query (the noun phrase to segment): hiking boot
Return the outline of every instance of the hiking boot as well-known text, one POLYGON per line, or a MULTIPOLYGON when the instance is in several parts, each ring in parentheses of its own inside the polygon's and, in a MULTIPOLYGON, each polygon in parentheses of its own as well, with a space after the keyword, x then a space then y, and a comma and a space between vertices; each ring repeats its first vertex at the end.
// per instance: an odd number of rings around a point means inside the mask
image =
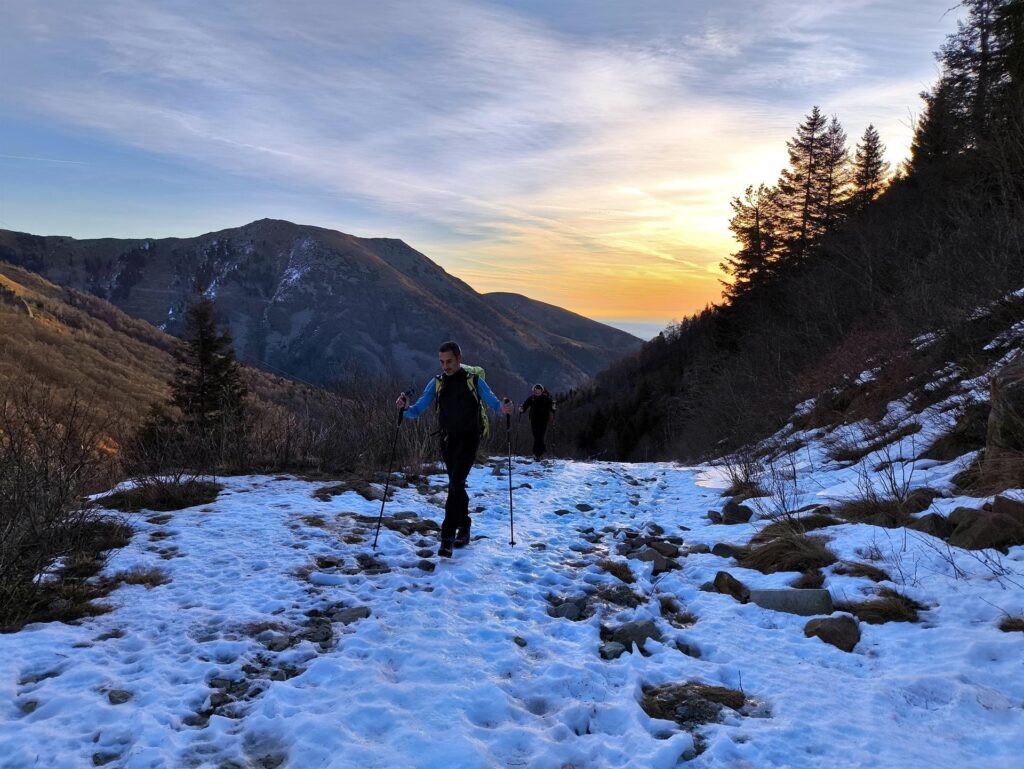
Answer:
POLYGON ((453 553, 453 540, 448 539, 442 540, 437 552, 438 557, 450 558, 453 553))
POLYGON ((454 543, 454 548, 462 548, 466 546, 470 543, 470 530, 471 526, 468 522, 464 527, 458 527, 454 543))

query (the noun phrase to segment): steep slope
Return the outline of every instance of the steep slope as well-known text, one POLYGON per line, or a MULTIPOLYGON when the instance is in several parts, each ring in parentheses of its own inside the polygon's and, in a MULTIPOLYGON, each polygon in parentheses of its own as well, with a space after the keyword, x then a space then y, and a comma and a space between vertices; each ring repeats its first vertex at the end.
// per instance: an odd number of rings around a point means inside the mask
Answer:
POLYGON ((506 316, 515 319, 522 319, 526 326, 539 329, 544 341, 563 351, 574 360, 582 361, 587 369, 601 371, 621 357, 639 349, 643 342, 632 335, 556 306, 535 300, 519 294, 503 292, 493 292, 482 295, 485 301, 506 316))
POLYGON ((461 343, 469 360, 486 365, 490 381, 502 392, 526 387, 529 382, 541 379, 557 390, 579 384, 638 343, 627 335, 612 332, 604 344, 588 327, 586 340, 575 340, 573 332, 582 327, 575 320, 565 328, 542 327, 527 317, 508 314, 400 240, 359 238, 335 231, 274 220, 263 220, 241 227, 188 239, 136 240, 82 240, 0 231, 0 258, 36 271, 56 282, 107 298, 126 312, 174 333, 179 333, 185 306, 198 292, 215 299, 220 313, 232 329, 240 357, 310 381, 327 381, 352 373, 387 373, 416 380, 435 370, 437 343, 453 337, 461 343))
MULTIPOLYGON (((0 386, 38 386, 50 388, 55 396, 79 395, 88 409, 103 419, 133 424, 145 413, 151 403, 165 399, 176 367, 173 352, 176 339, 142 320, 132 318, 108 302, 90 294, 55 285, 39 275, 0 260, 0 386)), ((311 389, 246 366, 245 377, 259 406, 305 409, 321 396, 311 389)))

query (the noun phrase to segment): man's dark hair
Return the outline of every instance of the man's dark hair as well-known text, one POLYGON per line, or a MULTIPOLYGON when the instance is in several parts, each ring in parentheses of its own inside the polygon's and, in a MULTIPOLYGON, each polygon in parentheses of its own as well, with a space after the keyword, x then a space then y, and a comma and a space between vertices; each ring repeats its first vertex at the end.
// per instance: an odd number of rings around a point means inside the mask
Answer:
POLYGON ((452 352, 457 358, 461 358, 462 355, 460 346, 455 341, 448 341, 440 345, 439 352, 452 352))

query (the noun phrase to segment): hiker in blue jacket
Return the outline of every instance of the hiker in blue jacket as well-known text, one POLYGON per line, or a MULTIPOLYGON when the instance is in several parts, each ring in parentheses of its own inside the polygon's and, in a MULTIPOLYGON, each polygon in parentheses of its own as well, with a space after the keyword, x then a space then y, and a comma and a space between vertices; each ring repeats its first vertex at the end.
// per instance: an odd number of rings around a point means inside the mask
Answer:
POLYGON ((502 403, 493 393, 481 375, 482 370, 461 365, 462 353, 458 343, 449 340, 439 347, 439 362, 443 373, 429 380, 419 399, 410 407, 404 393, 397 398, 396 405, 409 420, 419 417, 431 403, 436 403, 441 439, 441 451, 449 479, 449 485, 440 537, 439 556, 450 557, 454 547, 463 547, 469 543, 471 522, 466 481, 474 462, 485 424, 482 403, 503 414, 510 414, 512 407, 511 399, 506 398, 502 403))

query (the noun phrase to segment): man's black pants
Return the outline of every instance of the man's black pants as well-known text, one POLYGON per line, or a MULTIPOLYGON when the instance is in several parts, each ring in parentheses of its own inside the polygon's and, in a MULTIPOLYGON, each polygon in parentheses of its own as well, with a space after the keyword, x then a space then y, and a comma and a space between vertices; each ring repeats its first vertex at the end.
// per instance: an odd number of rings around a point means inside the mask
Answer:
POLYGON ((547 423, 535 423, 531 422, 531 427, 533 435, 533 453, 538 460, 546 451, 546 447, 544 438, 547 427, 547 423))
POLYGON ((479 432, 451 432, 442 438, 441 451, 446 467, 449 480, 448 496, 445 505, 445 516, 441 529, 441 540, 453 540, 458 528, 469 525, 469 498, 466 485, 468 475, 475 461, 480 439, 479 432))

